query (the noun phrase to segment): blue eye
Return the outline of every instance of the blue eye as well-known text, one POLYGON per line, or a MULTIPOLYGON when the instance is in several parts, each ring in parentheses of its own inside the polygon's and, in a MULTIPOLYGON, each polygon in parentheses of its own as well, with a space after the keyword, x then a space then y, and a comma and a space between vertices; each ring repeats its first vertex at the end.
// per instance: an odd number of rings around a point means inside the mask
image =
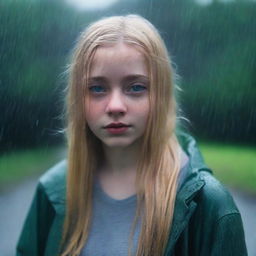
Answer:
POLYGON ((90 86, 89 88, 90 92, 95 93, 102 93, 106 91, 106 90, 103 86, 99 85, 93 85, 95 86, 90 86))
POLYGON ((134 92, 141 92, 146 90, 147 88, 145 86, 138 84, 134 84, 136 85, 132 85, 129 89, 129 91, 134 92))

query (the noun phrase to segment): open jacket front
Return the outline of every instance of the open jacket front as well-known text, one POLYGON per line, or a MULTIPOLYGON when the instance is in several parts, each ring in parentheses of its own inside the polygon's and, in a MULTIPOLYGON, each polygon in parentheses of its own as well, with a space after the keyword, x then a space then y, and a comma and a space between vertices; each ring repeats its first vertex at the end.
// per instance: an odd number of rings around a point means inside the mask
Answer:
MULTIPOLYGON (((211 172, 205 165, 199 151, 196 146, 195 140, 187 134, 181 133, 178 137, 183 149, 189 157, 189 163, 186 176, 182 184, 177 193, 173 222, 171 229, 169 238, 165 253, 165 256, 247 256, 243 227, 240 214, 227 190, 212 176, 211 172)), ((32 204, 24 225, 17 247, 17 252, 16 256, 57 256, 59 251, 62 230, 65 214, 66 178, 66 161, 62 161, 49 170, 40 178, 32 204)))

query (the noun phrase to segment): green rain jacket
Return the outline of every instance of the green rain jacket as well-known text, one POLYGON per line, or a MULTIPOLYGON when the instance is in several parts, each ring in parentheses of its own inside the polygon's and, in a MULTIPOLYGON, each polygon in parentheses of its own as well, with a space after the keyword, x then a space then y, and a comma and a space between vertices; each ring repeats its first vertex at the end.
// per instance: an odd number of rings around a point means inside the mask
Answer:
MULTIPOLYGON (((171 229, 167 246, 165 252, 165 256, 246 256, 247 252, 245 243, 243 226, 240 214, 232 198, 226 189, 212 176, 211 172, 205 165, 194 140, 191 136, 184 134, 180 134, 179 140, 184 150, 189 155, 189 170, 177 194, 173 222, 171 229)), ((24 224, 17 247, 17 252, 16 256, 57 256, 60 244, 62 229, 65 213, 66 171, 66 162, 62 161, 48 171, 40 178, 32 204, 24 224)))

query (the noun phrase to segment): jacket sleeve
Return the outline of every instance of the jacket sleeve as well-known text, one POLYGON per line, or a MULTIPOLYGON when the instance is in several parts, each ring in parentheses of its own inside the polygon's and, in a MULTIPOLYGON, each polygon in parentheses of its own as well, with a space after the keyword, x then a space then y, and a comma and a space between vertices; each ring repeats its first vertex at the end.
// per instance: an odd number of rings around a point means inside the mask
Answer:
POLYGON ((225 215, 219 219, 217 224, 213 242, 212 247, 212 251, 210 255, 215 256, 247 256, 247 252, 244 233, 243 226, 240 213, 232 213, 225 215))
POLYGON ((43 186, 39 183, 36 190, 31 206, 25 221, 23 227, 17 246, 16 256, 43 256, 45 249, 47 241, 48 233, 49 233, 54 216, 55 212, 44 190, 43 186))

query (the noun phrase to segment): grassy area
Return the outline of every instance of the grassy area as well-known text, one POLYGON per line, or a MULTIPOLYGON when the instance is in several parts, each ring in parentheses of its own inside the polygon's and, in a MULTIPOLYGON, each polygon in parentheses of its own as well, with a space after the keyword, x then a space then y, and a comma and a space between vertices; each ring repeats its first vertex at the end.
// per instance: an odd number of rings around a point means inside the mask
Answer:
POLYGON ((64 151, 63 147, 52 147, 48 148, 42 148, 20 151, 14 152, 0 156, 0 188, 10 185, 23 179, 28 176, 35 175, 41 173, 46 170, 55 163, 64 157, 64 151))
POLYGON ((227 145, 217 144, 211 143, 199 142, 200 149, 208 166, 213 170, 215 176, 222 182, 232 187, 241 189, 249 192, 256 195, 256 148, 243 146, 227 145))
MULTIPOLYGON (((208 166, 213 170, 216 177, 221 181, 229 186, 242 189, 251 193, 256 194, 256 148, 250 147, 226 145, 202 142, 198 143, 208 166)), ((63 147, 54 147, 50 148, 43 148, 14 152, 0 157, 0 188, 7 185, 17 182, 23 179, 27 176, 34 175, 41 173, 58 161, 63 158, 63 147)))

